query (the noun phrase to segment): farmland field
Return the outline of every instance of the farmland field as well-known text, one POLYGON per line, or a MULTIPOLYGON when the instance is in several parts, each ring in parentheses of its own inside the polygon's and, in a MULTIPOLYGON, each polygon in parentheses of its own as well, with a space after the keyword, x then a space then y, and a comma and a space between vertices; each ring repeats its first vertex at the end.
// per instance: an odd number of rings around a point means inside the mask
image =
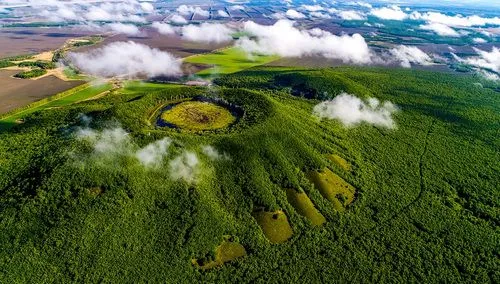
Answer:
POLYGON ((203 64, 208 65, 213 67, 201 71, 195 74, 204 77, 216 76, 220 74, 228 74, 233 73, 271 62, 278 59, 280 57, 274 56, 258 55, 250 56, 243 51, 235 47, 220 49, 210 53, 195 55, 185 58, 185 62, 203 64))
POLYGON ((14 126, 19 120, 30 114, 41 110, 60 107, 79 102, 91 98, 112 88, 111 84, 106 83, 101 85, 91 86, 77 87, 44 99, 37 101, 31 105, 24 107, 17 111, 13 111, 12 113, 8 113, 2 117, 0 117, 0 130, 4 130, 14 126))
POLYGON ((52 76, 50 76, 36 80, 24 80, 11 77, 19 71, 5 70, 0 70, 0 84, 3 88, 0 88, 0 98, 3 102, 0 106, 0 114, 8 112, 33 102, 53 95, 85 83, 82 81, 64 81, 52 76))

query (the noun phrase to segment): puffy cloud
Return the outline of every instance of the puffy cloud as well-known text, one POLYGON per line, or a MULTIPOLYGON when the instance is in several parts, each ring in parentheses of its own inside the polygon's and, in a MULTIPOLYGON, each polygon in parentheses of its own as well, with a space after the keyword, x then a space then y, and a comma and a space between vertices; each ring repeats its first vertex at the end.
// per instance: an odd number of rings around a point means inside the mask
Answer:
POLYGON ((128 42, 117 42, 111 43, 101 48, 96 49, 83 53, 70 53, 68 57, 76 67, 85 72, 94 75, 104 77, 129 77, 146 76, 151 77, 163 75, 170 76, 181 75, 181 62, 169 53, 148 47, 148 46, 130 41, 128 42))
POLYGON ((88 128, 82 128, 77 130, 76 134, 76 138, 82 140, 88 141, 92 144, 95 156, 98 157, 110 158, 116 156, 121 156, 126 155, 131 152, 132 146, 131 141, 128 133, 122 128, 117 127, 115 128, 105 129, 102 131, 98 131, 88 128))
POLYGON ((295 10, 291 9, 290 9, 288 10, 287 11, 285 15, 287 15, 285 16, 291 19, 303 19, 307 17, 303 14, 295 10))
POLYGON ((281 19, 285 19, 287 18, 285 14, 286 13, 279 12, 277 12, 270 15, 270 17, 274 19, 281 20, 281 19))
POLYGON ((150 13, 154 12, 154 7, 151 3, 145 2, 141 2, 140 4, 142 11, 147 12, 145 13, 150 13))
POLYGON ((139 150, 135 153, 135 156, 142 166, 149 168, 157 168, 162 165, 163 160, 168 154, 168 150, 172 142, 171 138, 165 138, 152 143, 139 150))
POLYGON ((166 35, 175 34, 176 31, 175 30, 170 24, 159 22, 153 22, 152 25, 152 27, 156 29, 160 34, 166 35))
POLYGON ((203 23, 200 25, 190 25, 182 27, 182 36, 186 39, 191 41, 200 42, 213 42, 218 43, 230 41, 232 40, 232 36, 231 36, 234 31, 230 28, 223 24, 215 23, 203 23))
POLYGON ((229 159, 229 156, 225 153, 219 153, 219 151, 212 146, 208 145, 204 145, 201 149, 202 149, 202 153, 212 160, 218 160, 225 159, 225 160, 229 159))
POLYGON ((366 42, 362 36, 358 34, 337 36, 325 31, 319 29, 307 30, 299 30, 293 26, 293 22, 286 20, 280 20, 271 26, 265 26, 257 24, 253 22, 246 22, 243 28, 244 31, 255 37, 253 38, 243 38, 237 41, 236 45, 249 53, 270 54, 276 54, 285 57, 318 56, 334 59, 338 59, 345 63, 366 64, 372 63, 372 59, 373 55, 366 42))
POLYGON ((353 1, 345 3, 348 5, 354 6, 358 6, 367 8, 371 9, 372 7, 372 5, 366 2, 360 1, 353 1))
POLYGON ((178 7, 176 11, 180 14, 185 16, 193 14, 193 13, 202 16, 207 17, 210 15, 209 11, 203 9, 198 6, 184 5, 182 5, 178 7))
POLYGON ((411 68, 411 63, 423 65, 432 65, 433 61, 430 56, 418 48, 413 46, 407 46, 401 45, 391 49, 390 52, 396 60, 400 62, 401 66, 408 68, 411 68))
POLYGON ((112 24, 108 24, 105 26, 114 32, 115 32, 128 35, 137 35, 141 32, 140 31, 137 26, 131 24, 115 23, 110 23, 112 24))
POLYGON ((489 18, 485 18, 475 15, 465 17, 461 15, 450 16, 437 12, 429 12, 423 13, 417 12, 413 12, 409 18, 416 20, 421 20, 433 23, 437 23, 453 27, 461 27, 484 26, 489 24, 492 25, 500 25, 500 17, 489 18))
POLYGON ((486 79, 486 80, 493 81, 500 81, 500 76, 496 75, 498 74, 493 73, 483 70, 482 70, 478 73, 486 79))
POLYGON ((395 123, 392 117, 392 114, 397 111, 397 107, 392 103, 387 101, 382 103, 376 98, 369 98, 366 102, 352 95, 343 92, 332 100, 322 102, 313 108, 313 114, 319 118, 334 119, 338 120, 343 123, 346 127, 350 127, 355 126, 361 123, 366 123, 387 128, 395 128, 395 123))
POLYGON ((388 20, 396 20, 400 21, 405 19, 408 18, 408 14, 402 11, 400 7, 395 5, 391 5, 393 6, 378 8, 372 9, 370 13, 375 16, 381 19, 388 20))
POLYGON ((195 183, 198 179, 200 172, 200 163, 197 155, 193 152, 188 151, 184 151, 184 152, 169 162, 169 167, 170 177, 174 180, 182 180, 188 183, 195 183))
POLYGON ((487 43, 487 40, 486 40, 482 38, 473 38, 473 42, 479 44, 487 43))
POLYGON ((452 28, 446 25, 439 23, 428 23, 430 24, 420 25, 419 28, 423 30, 428 30, 432 31, 441 36, 447 36, 456 37, 460 36, 460 34, 452 28))
POLYGON ((187 24, 188 22, 185 18, 180 15, 176 14, 174 14, 170 19, 171 22, 177 24, 187 24))
POLYGON ((226 11, 222 10, 218 10, 217 13, 219 17, 230 17, 230 16, 226 11))
POLYGON ((490 52, 486 51, 475 48, 474 49, 478 55, 477 57, 470 57, 465 59, 461 59, 455 55, 455 58, 461 62, 480 68, 490 70, 495 72, 500 73, 500 49, 494 46, 490 52))
MULTIPOLYGON (((131 158, 135 160, 142 166, 147 169, 158 169, 164 165, 164 161, 169 155, 169 149, 173 143, 171 139, 167 137, 149 144, 140 149, 132 140, 129 134, 122 127, 118 127, 107 128, 100 131, 86 127, 77 129, 75 133, 75 138, 81 141, 86 141, 92 148, 92 152, 90 156, 77 158, 79 163, 90 161, 101 166, 109 167, 113 167, 116 160, 122 158, 131 158)), ((167 163, 169 176, 174 180, 182 180, 189 183, 193 183, 197 181, 201 172, 201 164, 197 156, 194 152, 184 150, 178 155, 167 163)), ((211 146, 204 146, 203 151, 210 160, 227 159, 227 154, 220 154, 216 149, 211 146)))
POLYGON ((331 16, 328 14, 320 12, 311 12, 310 11, 309 16, 316 18, 323 19, 331 19, 331 16))
POLYGON ((348 10, 344 11, 340 11, 336 14, 342 19, 347 20, 365 20, 366 18, 364 14, 360 12, 352 10, 348 10))
POLYGON ((245 10, 245 7, 241 5, 236 5, 232 6, 229 8, 231 11, 244 10, 245 10))
POLYGON ((30 9, 24 9, 24 16, 30 16, 32 14, 36 16, 41 16, 51 21, 63 21, 67 20, 84 22, 89 21, 138 22, 146 22, 142 14, 149 14, 154 12, 154 6, 150 3, 133 0, 101 1, 73 1, 52 0, 48 1, 28 1, 30 9))
POLYGON ((322 6, 318 5, 301 5, 301 8, 310 12, 315 12, 322 11, 325 9, 322 6))

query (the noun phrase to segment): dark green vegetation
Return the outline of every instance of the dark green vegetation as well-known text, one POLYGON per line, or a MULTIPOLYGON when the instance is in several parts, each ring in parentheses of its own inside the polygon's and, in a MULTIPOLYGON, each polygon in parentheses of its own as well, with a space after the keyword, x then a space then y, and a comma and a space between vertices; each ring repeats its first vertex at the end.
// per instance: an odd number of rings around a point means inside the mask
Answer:
POLYGON ((476 84, 478 78, 400 69, 341 68, 321 70, 274 69, 251 69, 216 80, 220 87, 209 89, 145 84, 133 83, 123 90, 98 99, 35 112, 25 117, 25 122, 0 135, 0 279, 6 282, 167 282, 171 283, 238 282, 290 283, 308 281, 312 283, 357 282, 500 282, 499 243, 499 163, 500 95, 493 90, 476 84), (90 128, 103 129, 119 124, 130 133, 130 138, 139 148, 167 136, 175 140, 166 163, 185 149, 199 153, 202 174, 197 184, 171 180, 168 166, 147 170, 129 156, 120 156, 97 164, 88 144, 74 138, 74 131, 85 124, 79 118, 83 112, 93 118, 90 128), (244 109, 246 114, 229 130, 199 134, 182 133, 174 129, 157 129, 148 123, 151 113, 171 100, 199 95, 218 96, 244 109), (338 121, 319 121, 310 115, 317 98, 333 97, 343 91, 363 97, 371 96, 393 102, 401 109, 394 117, 398 129, 388 130, 366 125, 346 129, 338 121), (356 199, 341 212, 308 180, 307 173, 326 168, 356 188, 356 199), (272 244, 257 222, 258 212, 283 212, 275 220, 288 219, 293 235, 284 243, 272 244), (304 192, 327 221, 317 227, 290 203, 287 194, 288 189, 304 192), (217 268, 203 270, 199 266, 221 259, 218 248, 226 235, 234 236, 247 252, 235 245, 227 255, 242 256, 217 268), (201 145, 211 145, 231 158, 212 161, 201 154, 201 145), (338 155, 341 159, 328 159, 329 155, 338 155))
POLYGON ((21 56, 16 56, 4 58, 0 59, 0 68, 4 68, 14 66, 18 65, 14 62, 17 61, 24 60, 32 58, 32 56, 30 55, 19 55, 21 56))
POLYGON ((0 60, 0 68, 4 68, 9 67, 17 65, 16 64, 8 60, 0 60))
POLYGON ((27 71, 23 71, 18 73, 14 75, 14 77, 23 79, 27 79, 39 77, 46 74, 48 72, 44 69, 40 69, 36 68, 38 69, 34 69, 27 71))
POLYGON ((53 62, 38 60, 36 61, 23 61, 18 64, 19 67, 33 67, 42 69, 46 70, 50 69, 54 69, 56 68, 56 64, 53 62))

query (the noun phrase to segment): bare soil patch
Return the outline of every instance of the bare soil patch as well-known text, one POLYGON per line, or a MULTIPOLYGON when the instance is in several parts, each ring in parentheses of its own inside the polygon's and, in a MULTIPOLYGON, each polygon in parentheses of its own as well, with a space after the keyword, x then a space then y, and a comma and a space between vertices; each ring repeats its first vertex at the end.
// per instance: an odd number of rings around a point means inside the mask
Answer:
POLYGON ((0 91, 0 114, 5 113, 39 100, 78 86, 85 83, 84 81, 64 81, 54 76, 48 76, 35 80, 29 80, 12 78, 13 75, 19 72, 14 70, 0 70, 0 91))

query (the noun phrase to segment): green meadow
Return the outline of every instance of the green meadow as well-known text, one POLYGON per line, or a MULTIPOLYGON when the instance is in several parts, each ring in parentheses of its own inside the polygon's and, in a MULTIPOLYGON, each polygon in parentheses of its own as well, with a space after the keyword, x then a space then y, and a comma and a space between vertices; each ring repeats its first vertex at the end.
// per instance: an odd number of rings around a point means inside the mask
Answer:
POLYGON ((184 59, 184 62, 207 65, 210 67, 197 73, 197 75, 204 77, 208 77, 238 72, 250 68, 268 63, 277 60, 279 56, 259 55, 250 55, 235 46, 228 48, 217 50, 210 53, 195 55, 184 59))

